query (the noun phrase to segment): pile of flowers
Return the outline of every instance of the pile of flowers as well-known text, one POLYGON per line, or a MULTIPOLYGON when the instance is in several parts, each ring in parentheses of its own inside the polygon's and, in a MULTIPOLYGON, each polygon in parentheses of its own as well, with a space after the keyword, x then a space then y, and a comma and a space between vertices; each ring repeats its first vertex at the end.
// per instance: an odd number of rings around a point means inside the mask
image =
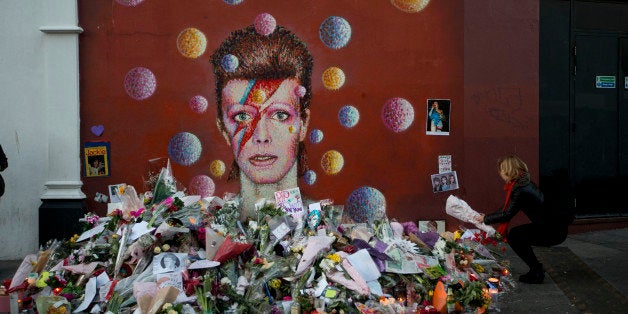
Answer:
POLYGON ((491 301, 491 289, 502 291, 512 288, 507 262, 499 255, 503 242, 479 229, 463 229, 452 232, 420 232, 414 222, 398 222, 385 217, 371 223, 354 223, 342 215, 342 208, 329 201, 317 202, 310 210, 319 213, 293 216, 265 199, 256 204, 255 217, 240 222, 240 202, 236 196, 199 198, 178 191, 169 170, 164 168, 151 191, 138 195, 132 186, 122 187, 119 192, 123 203, 105 218, 89 213, 83 220, 87 231, 66 240, 51 242, 37 254, 27 256, 12 280, 3 283, 9 293, 18 294, 22 309, 37 308, 39 313, 68 313, 72 311, 98 313, 423 313, 451 310, 474 312, 478 309, 487 309, 491 301))

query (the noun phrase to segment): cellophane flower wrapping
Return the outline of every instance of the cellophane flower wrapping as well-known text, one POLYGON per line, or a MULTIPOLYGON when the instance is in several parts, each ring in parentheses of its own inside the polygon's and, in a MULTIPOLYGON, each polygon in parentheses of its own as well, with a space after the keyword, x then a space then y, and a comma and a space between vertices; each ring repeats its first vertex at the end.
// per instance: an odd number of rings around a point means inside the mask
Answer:
POLYGON ((492 227, 483 223, 478 223, 477 221, 481 215, 476 211, 471 208, 465 201, 453 195, 450 195, 447 200, 446 205, 446 213, 464 222, 471 223, 475 225, 478 228, 486 232, 489 237, 493 236, 495 233, 495 229, 492 227))

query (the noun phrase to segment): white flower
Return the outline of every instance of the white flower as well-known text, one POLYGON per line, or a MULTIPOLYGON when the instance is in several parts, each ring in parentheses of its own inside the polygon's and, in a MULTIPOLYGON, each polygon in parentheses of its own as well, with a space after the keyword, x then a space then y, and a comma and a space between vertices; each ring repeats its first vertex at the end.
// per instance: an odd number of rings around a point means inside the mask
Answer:
POLYGON ((227 277, 223 277, 220 282, 222 286, 223 285, 232 285, 231 280, 227 277))
POLYGON ((166 303, 162 306, 162 310, 166 310, 172 307, 172 304, 170 303, 166 303))
POLYGON ((250 230, 254 232, 255 231, 259 228, 259 227, 256 221, 250 221, 248 225, 250 230))

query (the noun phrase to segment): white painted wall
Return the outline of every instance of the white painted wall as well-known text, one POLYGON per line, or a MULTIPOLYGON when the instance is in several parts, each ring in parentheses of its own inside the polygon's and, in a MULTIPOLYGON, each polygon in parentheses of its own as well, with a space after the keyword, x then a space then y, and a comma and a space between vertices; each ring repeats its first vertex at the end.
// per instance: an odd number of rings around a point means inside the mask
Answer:
POLYGON ((46 29, 76 28, 77 23, 76 0, 41 1, 29 0, 1 0, 0 5, 0 142, 8 158, 9 166, 2 174, 6 183, 6 193, 0 200, 0 260, 21 259, 27 254, 36 252, 38 240, 38 212, 42 198, 69 199, 85 198, 80 189, 80 151, 79 144, 78 53, 77 36, 72 29, 62 34, 52 34, 46 29))

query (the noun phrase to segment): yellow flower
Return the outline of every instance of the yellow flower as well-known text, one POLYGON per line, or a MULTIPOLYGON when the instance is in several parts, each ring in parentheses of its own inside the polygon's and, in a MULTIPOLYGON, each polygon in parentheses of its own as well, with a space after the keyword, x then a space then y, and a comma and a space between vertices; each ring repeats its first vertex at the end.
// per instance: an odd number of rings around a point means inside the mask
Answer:
POLYGON ((269 287, 273 288, 274 289, 278 289, 280 287, 281 283, 282 282, 278 279, 276 278, 269 281, 269 287))
POLYGON ((165 310, 163 311, 167 310, 172 307, 172 304, 170 303, 166 303, 162 306, 162 310, 165 310))
POLYGON ((341 257, 336 253, 332 253, 334 254, 330 254, 325 258, 327 258, 335 262, 335 263, 339 263, 341 261, 341 257))
POLYGON ((462 233, 460 230, 457 230, 454 234, 454 240, 458 240, 461 237, 462 233))
POLYGON ((47 284, 46 282, 48 279, 50 274, 48 273, 50 272, 42 272, 40 276, 36 281, 35 283, 36 287, 41 288, 42 288, 48 285, 47 284))
POLYGON ((170 246, 169 244, 165 244, 162 246, 162 250, 165 251, 169 251, 170 247, 170 246))
POLYGON ((161 248, 157 246, 154 248, 154 253, 157 254, 161 253, 161 248))

